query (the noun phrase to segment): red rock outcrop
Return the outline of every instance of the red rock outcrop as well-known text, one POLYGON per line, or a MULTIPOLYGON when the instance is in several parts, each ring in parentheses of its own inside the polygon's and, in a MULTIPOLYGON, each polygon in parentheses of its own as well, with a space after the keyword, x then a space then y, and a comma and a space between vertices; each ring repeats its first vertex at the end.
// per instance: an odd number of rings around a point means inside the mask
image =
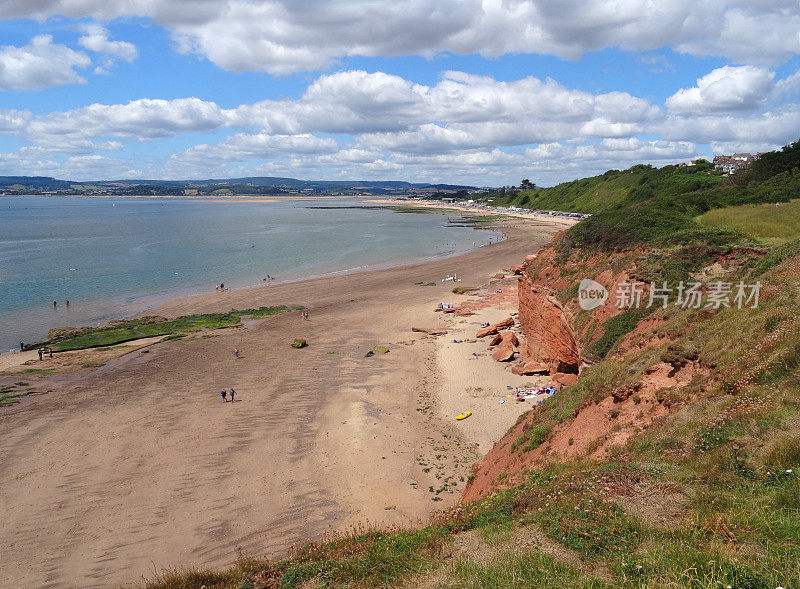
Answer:
POLYGON ((528 376, 535 375, 548 374, 550 371, 549 367, 545 364, 537 362, 523 360, 523 361, 513 366, 511 370, 513 374, 524 376, 522 375, 528 376))
POLYGON ((497 345, 497 348, 492 355, 492 357, 495 361, 502 362, 506 362, 512 360, 515 355, 519 341, 516 335, 513 332, 505 331, 499 334, 500 340, 497 345))
POLYGON ((493 335, 497 334, 501 330, 512 326, 515 324, 515 320, 511 317, 509 317, 493 325, 480 329, 476 334, 476 338, 480 338, 485 337, 489 335, 493 335))
POLYGON ((547 365, 551 373, 578 374, 580 365, 580 351, 571 325, 572 321, 571 313, 546 289, 533 283, 527 275, 523 274, 519 279, 519 322, 525 337, 524 356, 531 361, 547 365))

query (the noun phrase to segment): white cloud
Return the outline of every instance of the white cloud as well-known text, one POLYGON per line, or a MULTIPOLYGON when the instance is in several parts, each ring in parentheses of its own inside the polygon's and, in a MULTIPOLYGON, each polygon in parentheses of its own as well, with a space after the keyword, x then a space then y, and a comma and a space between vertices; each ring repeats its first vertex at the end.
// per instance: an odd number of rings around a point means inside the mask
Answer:
POLYGON ((574 60, 585 53, 613 47, 637 51, 666 47, 693 55, 725 57, 738 63, 777 64, 800 52, 800 4, 776 0, 616 0, 610 3, 593 0, 396 0, 389 2, 357 0, 181 0, 6 0, 0 8, 0 18, 45 18, 58 14, 107 20, 125 16, 146 16, 171 30, 181 51, 201 54, 220 67, 232 71, 263 71, 276 74, 322 69, 344 56, 435 55, 444 52, 493 56, 517 53, 547 54, 574 60))
POLYGON ((790 101, 800 85, 798 73, 776 81, 770 69, 749 66, 717 69, 700 78, 696 87, 674 94, 666 108, 623 92, 591 93, 533 77, 506 81, 454 71, 445 72, 436 84, 425 85, 382 72, 343 71, 317 77, 296 99, 267 100, 227 109, 213 102, 194 98, 136 100, 122 104, 98 104, 44 115, 12 110, 0 111, 0 132, 30 143, 0 159, 4 170, 86 178, 121 177, 132 170, 148 176, 174 178, 267 174, 319 178, 339 177, 416 179, 486 185, 515 183, 525 176, 542 185, 644 162, 660 165, 711 155, 697 152, 696 144, 706 144, 729 152, 782 145, 794 140, 800 125, 800 106, 790 101), (202 142, 159 161, 142 160, 142 156, 106 157, 105 152, 124 150, 132 141, 151 141, 202 132, 202 142))
MULTIPOLYGON (((661 124, 652 129, 660 135, 675 140, 693 141, 699 143, 721 142, 731 145, 752 143, 755 138, 767 145, 784 145, 797 140, 800 127, 800 105, 790 104, 775 110, 744 116, 728 114, 716 116, 688 116, 682 117, 670 116, 661 124)), ((742 147, 734 151, 743 151, 742 147)))
POLYGON ((27 90, 83 83, 87 81, 76 72, 74 68, 87 68, 92 62, 84 53, 75 51, 64 45, 53 44, 51 35, 40 35, 33 38, 30 43, 22 47, 8 46, 0 46, 0 90, 27 90))
POLYGON ((23 130, 33 115, 29 111, 9 110, 0 110, 0 133, 5 134, 15 134, 23 130))
POLYGON ((249 134, 241 133, 229 137, 217 144, 198 144, 180 154, 172 156, 175 161, 210 163, 217 161, 244 161, 255 158, 272 158, 281 156, 315 154, 332 152, 337 150, 338 144, 334 139, 317 137, 311 134, 291 135, 249 134))
POLYGON ((773 89, 774 72, 764 68, 752 66, 726 66, 714 70, 697 80, 697 85, 691 88, 681 89, 666 100, 666 106, 670 112, 680 114, 695 114, 751 111, 762 106, 773 89))
POLYGON ((110 40, 108 30, 98 24, 90 24, 83 27, 84 35, 79 38, 78 43, 83 47, 88 50, 113 56, 122 59, 131 63, 138 57, 138 50, 134 44, 124 41, 114 41, 110 40))
POLYGON ((123 104, 108 105, 94 104, 74 110, 58 112, 34 117, 25 129, 24 134, 35 141, 42 142, 65 137, 76 138, 94 138, 109 135, 120 137, 131 137, 143 140, 167 137, 192 132, 215 130, 227 122, 229 114, 215 103, 194 98, 182 98, 173 100, 151 99, 139 99, 123 104))

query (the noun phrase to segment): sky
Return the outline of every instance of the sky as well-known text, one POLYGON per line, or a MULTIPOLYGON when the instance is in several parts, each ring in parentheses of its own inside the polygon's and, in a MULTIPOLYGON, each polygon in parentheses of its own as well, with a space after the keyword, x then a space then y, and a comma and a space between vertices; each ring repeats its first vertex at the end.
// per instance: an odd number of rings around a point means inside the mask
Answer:
POLYGON ((303 179, 377 180, 384 179, 492 186, 517 185, 524 177, 542 186, 644 163, 660 166, 714 155, 772 150, 800 139, 800 1, 782 0, 234 0, 3 0, 0 4, 0 175, 42 175, 82 181, 97 179, 195 179, 252 176, 282 176, 303 179))

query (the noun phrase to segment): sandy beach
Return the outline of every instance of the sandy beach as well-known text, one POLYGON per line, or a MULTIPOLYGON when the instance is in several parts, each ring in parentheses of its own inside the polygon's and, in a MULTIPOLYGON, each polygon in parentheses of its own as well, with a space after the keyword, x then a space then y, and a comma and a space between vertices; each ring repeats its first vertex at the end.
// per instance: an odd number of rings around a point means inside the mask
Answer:
POLYGON ((504 401, 505 387, 537 383, 532 377, 517 377, 485 353, 488 342, 453 343, 473 336, 481 322, 498 320, 515 312, 513 297, 498 297, 497 289, 513 288, 517 280, 509 277, 489 286, 492 275, 519 262, 572 222, 562 219, 500 219, 508 239, 463 256, 402 267, 272 286, 200 295, 170 302, 152 313, 168 317, 271 305, 302 305, 310 309, 309 321, 292 312, 174 341, 133 345, 124 350, 74 352, 38 362, 20 354, 0 366, 0 386, 24 379, 44 394, 27 397, 18 405, 0 408, 0 510, 0 578, 3 586, 100 587, 137 584, 168 567, 218 567, 234 562, 238 555, 280 557, 292 543, 350 529, 355 525, 400 526, 426 521, 432 511, 454 504, 474 463, 529 405, 504 401), (487 301, 470 318, 433 312, 437 302, 487 301), (468 286, 482 287, 476 295, 455 295, 441 277, 456 272, 468 286), (411 327, 448 328, 449 334, 437 337, 411 332, 411 327), (236 403, 222 403, 219 392, 221 388, 236 388, 236 403), (294 337, 306 338, 310 346, 301 350, 289 347, 294 337), (390 353, 364 357, 375 344, 388 347, 390 353), (456 423, 454 415, 469 408, 472 418, 456 423), (24 373, 31 366, 53 372, 24 373), (100 367, 85 362, 91 354, 100 367))

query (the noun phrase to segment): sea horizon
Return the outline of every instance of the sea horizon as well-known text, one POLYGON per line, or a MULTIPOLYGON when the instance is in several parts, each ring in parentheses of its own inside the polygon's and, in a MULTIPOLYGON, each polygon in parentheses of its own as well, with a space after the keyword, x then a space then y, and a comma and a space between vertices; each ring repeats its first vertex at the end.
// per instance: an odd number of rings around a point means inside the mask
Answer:
POLYGON ((503 239, 499 234, 451 224, 458 215, 399 213, 389 208, 372 206, 361 198, 339 198, 256 200, 222 200, 211 198, 48 197, 24 196, 0 199, 0 318, 0 354, 17 350, 21 340, 25 345, 46 339, 49 328, 95 326, 150 311, 171 300, 214 291, 220 282, 227 288, 242 289, 399 266, 458 255, 503 239))

